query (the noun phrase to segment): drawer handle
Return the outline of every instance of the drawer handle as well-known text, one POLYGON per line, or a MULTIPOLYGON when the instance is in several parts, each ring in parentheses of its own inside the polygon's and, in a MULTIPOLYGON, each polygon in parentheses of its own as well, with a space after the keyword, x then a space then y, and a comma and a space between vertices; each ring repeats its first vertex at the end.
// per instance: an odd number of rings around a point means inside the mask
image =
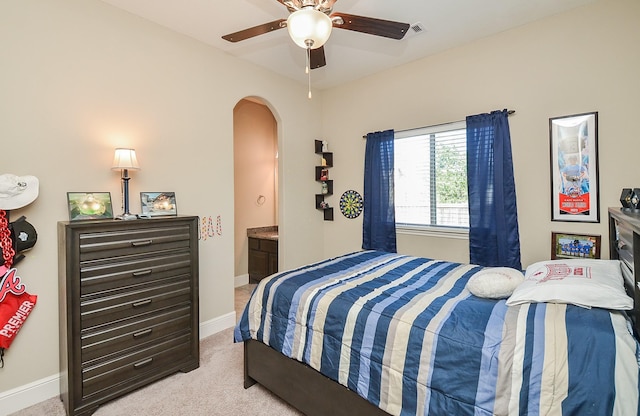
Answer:
POLYGON ((152 299, 145 299, 145 300, 133 303, 132 306, 135 308, 144 306, 148 305, 152 303, 152 299))
POLYGON ((153 359, 154 358, 150 357, 133 365, 134 369, 139 369, 148 365, 152 363, 153 359))
POLYGON ((133 277, 138 277, 147 275, 152 273, 152 269, 146 269, 148 270, 138 271, 132 273, 133 277))
POLYGON ((141 337, 150 335, 152 332, 153 331, 152 328, 149 328, 133 334, 133 338, 139 338, 141 337))
POLYGON ((153 240, 146 240, 142 241, 132 241, 131 244, 134 248, 135 247, 147 246, 153 243, 153 240))

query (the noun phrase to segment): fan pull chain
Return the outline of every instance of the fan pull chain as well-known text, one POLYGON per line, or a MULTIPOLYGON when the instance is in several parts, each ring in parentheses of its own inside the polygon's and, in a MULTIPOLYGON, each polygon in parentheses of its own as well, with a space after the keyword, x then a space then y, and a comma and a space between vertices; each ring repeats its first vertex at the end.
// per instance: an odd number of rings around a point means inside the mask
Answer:
POLYGON ((311 86, 311 81, 310 60, 310 51, 311 49, 309 45, 307 48, 307 54, 306 58, 307 62, 305 70, 308 76, 308 99, 312 99, 311 86))

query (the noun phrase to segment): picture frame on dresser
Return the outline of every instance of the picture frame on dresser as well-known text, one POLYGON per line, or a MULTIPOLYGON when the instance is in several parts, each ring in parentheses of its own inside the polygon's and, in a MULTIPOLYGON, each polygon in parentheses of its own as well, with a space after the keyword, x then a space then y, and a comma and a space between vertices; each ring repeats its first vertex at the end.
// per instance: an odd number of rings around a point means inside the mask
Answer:
POLYGON ((600 222, 599 195, 598 156, 598 112, 591 112, 553 118, 549 118, 551 185, 551 221, 582 222, 600 222))
POLYGON ((110 192, 67 192, 67 204, 70 221, 93 220, 100 219, 113 219, 114 216, 113 211, 111 196, 110 192))
POLYGON ((177 216, 177 206, 175 192, 140 192, 141 204, 141 212, 143 215, 147 215, 151 217, 166 216, 177 216))

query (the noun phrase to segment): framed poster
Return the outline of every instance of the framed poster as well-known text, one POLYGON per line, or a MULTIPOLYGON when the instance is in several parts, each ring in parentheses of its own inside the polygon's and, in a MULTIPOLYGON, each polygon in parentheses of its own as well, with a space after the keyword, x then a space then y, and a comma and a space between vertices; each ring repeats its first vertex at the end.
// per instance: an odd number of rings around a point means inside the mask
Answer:
POLYGON ((97 219, 113 219, 113 210, 110 192, 68 192, 67 196, 69 217, 70 221, 88 220, 97 219))
POLYGON ((601 236, 597 235, 585 235, 569 234, 552 232, 551 260, 560 259, 582 258, 593 259, 600 259, 600 254, 601 236))
POLYGON ((140 192, 141 200, 141 210, 143 215, 150 216, 177 216, 177 210, 175 192, 140 192))
POLYGON ((581 222, 599 222, 598 146, 597 127, 597 112, 593 112, 549 119, 550 145, 552 221, 581 222))

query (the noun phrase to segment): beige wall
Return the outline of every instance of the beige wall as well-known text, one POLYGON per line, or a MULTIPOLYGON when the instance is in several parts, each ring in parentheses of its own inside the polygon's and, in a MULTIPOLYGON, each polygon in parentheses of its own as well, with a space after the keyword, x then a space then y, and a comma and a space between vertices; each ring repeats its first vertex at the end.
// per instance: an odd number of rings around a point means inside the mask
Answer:
POLYGON ((277 160, 277 124, 269 108, 264 105, 248 100, 241 100, 234 109, 234 184, 235 192, 234 200, 235 216, 234 220, 235 248, 235 268, 234 276, 239 277, 248 273, 248 249, 247 228, 277 225, 277 160))
MULTIPOLYGON (((607 206, 618 206, 621 188, 639 186, 638 159, 640 148, 635 122, 640 112, 638 101, 640 94, 640 3, 636 0, 606 0, 471 43, 401 67, 323 92, 323 138, 330 141, 335 161, 332 173, 334 192, 338 196, 347 189, 362 191, 364 140, 360 137, 367 132, 389 129, 401 130, 460 120, 469 115, 507 108, 518 111, 510 118, 523 266, 550 256, 551 231, 599 234, 607 241, 607 206), (551 222, 550 215, 549 118, 593 111, 599 112, 600 223, 551 222)), ((464 262, 468 260, 468 241, 399 235, 398 248, 400 252, 464 262)), ((362 217, 350 221, 337 212, 336 221, 325 224, 325 254, 329 256, 360 248, 362 217)), ((604 257, 609 255, 604 243, 604 257)))
POLYGON ((175 33, 96 0, 19 0, 0 3, 0 140, 2 147, 1 173, 30 174, 40 178, 40 196, 31 206, 12 212, 12 216, 25 215, 38 231, 38 242, 17 269, 29 292, 39 295, 36 307, 5 356, 5 368, 0 370, 0 393, 58 374, 57 222, 67 220, 66 195, 68 191, 110 191, 117 211, 121 205, 119 173, 110 170, 115 146, 135 147, 142 170, 131 173, 132 212, 140 212, 139 191, 175 191, 179 214, 221 217, 223 233, 200 242, 200 320, 204 323, 233 315, 234 239, 233 144, 233 108, 243 97, 258 96, 268 104, 278 123, 280 188, 281 265, 291 267, 318 259, 322 254, 321 241, 306 236, 322 234, 322 223, 316 216, 311 202, 298 197, 306 193, 312 202, 314 183, 312 175, 299 175, 314 165, 313 140, 320 134, 319 100, 308 101, 305 86, 243 62, 192 39, 175 33))

